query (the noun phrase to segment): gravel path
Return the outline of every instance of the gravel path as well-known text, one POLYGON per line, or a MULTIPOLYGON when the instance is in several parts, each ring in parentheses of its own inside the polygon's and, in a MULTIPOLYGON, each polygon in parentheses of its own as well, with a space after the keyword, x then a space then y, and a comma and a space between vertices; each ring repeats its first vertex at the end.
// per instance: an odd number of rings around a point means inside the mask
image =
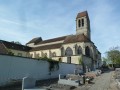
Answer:
MULTIPOLYGON (((88 89, 91 90, 112 90, 110 89, 112 74, 113 76, 113 71, 109 72, 107 72, 102 74, 101 76, 97 77, 97 79, 95 83, 96 84, 94 84, 88 89)), ((115 90, 114 88, 113 90, 115 90)))

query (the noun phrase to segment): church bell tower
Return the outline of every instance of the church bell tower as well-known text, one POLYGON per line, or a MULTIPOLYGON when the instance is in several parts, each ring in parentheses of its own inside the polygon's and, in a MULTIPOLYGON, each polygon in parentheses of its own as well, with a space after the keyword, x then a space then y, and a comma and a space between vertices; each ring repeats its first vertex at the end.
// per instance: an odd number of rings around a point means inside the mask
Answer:
POLYGON ((76 18, 76 34, 83 34, 90 39, 91 39, 90 30, 90 22, 89 17, 87 11, 82 12, 78 13, 77 17, 76 18))

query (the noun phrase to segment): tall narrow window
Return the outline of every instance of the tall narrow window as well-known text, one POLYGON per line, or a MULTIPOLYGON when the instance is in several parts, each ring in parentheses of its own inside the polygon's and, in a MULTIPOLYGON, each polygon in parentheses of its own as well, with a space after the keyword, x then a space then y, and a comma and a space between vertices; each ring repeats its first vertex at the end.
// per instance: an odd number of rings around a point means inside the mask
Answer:
POLYGON ((84 26, 84 19, 82 19, 82 26, 84 26))
POLYGON ((76 43, 75 48, 75 55, 77 55, 77 51, 78 47, 76 43))
POLYGON ((85 54, 86 56, 90 56, 90 50, 88 46, 85 48, 85 54))
POLYGON ((78 20, 78 27, 81 27, 81 20, 78 20))
POLYGON ((62 46, 61 51, 61 56, 64 56, 64 48, 62 46))
POLYGON ((79 46, 77 50, 77 54, 79 55, 82 54, 82 48, 79 46))

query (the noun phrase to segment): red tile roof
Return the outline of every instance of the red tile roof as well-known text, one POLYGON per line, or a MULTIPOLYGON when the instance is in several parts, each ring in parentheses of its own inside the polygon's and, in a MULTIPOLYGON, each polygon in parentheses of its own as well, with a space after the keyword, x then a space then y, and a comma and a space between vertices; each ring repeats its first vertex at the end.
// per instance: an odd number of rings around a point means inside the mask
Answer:
POLYGON ((47 43, 60 41, 65 39, 67 37, 65 36, 61 36, 63 37, 59 37, 55 38, 42 41, 36 44, 36 45, 43 44, 47 43))
MULTIPOLYGON (((55 41, 64 40, 64 42, 62 43, 56 44, 46 45, 44 46, 34 47, 29 51, 36 51, 43 50, 56 49, 61 47, 62 45, 63 44, 73 43, 78 42, 91 42, 84 34, 80 34, 78 35, 71 35, 58 38, 50 39, 51 40, 41 41, 45 43, 46 43, 50 42, 48 43, 55 41)), ((44 43, 38 43, 39 45, 44 43)))
POLYGON ((88 15, 87 11, 83 11, 83 12, 78 13, 76 18, 80 18, 86 16, 88 17, 88 15))
POLYGON ((80 34, 78 35, 70 35, 56 38, 45 40, 40 42, 35 45, 38 45, 48 43, 55 42, 63 40, 64 42, 63 43, 55 44, 47 45, 43 46, 33 47, 30 51, 44 50, 51 49, 60 48, 62 44, 72 43, 79 42, 91 42, 84 34, 80 34))
POLYGON ((77 35, 71 35, 67 36, 65 40, 64 39, 64 43, 69 43, 82 42, 91 42, 90 39, 88 39, 84 34, 81 34, 77 35))

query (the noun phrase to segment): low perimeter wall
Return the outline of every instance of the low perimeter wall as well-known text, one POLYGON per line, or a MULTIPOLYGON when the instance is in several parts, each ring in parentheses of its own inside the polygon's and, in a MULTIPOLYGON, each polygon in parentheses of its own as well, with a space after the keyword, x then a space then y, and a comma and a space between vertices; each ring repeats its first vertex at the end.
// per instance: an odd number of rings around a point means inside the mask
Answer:
POLYGON ((49 62, 48 62, 44 60, 38 60, 40 61, 33 59, 25 58, 12 56, 4 55, 0 55, 0 85, 2 85, 6 84, 10 81, 14 79, 22 79, 23 77, 27 77, 27 76, 37 79, 35 80, 40 80, 45 79, 58 77, 60 75, 58 74, 63 74, 74 73, 74 70, 80 66, 74 64, 60 63, 59 64, 59 70, 51 72, 51 73, 50 75, 49 68, 49 62))

